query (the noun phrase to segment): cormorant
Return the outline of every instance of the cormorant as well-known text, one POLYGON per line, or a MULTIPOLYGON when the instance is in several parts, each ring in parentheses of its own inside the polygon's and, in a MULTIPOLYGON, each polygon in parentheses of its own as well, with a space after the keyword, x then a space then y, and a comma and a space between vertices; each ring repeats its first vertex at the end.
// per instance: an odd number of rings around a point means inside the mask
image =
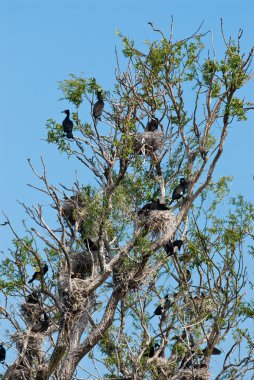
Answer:
POLYGON ((86 238, 88 239, 85 239, 85 245, 87 249, 88 250, 92 252, 94 252, 98 251, 98 245, 95 241, 94 243, 90 238, 86 238))
POLYGON ((154 344, 156 345, 151 345, 149 351, 148 350, 148 349, 145 351, 144 356, 151 358, 155 355, 156 348, 160 347, 161 346, 157 343, 154 344))
POLYGON ((159 121, 158 118, 154 117, 152 117, 152 119, 148 122, 146 127, 146 131, 150 132, 154 132, 154 131, 158 130, 159 121))
POLYGON ((62 126, 67 138, 73 138, 72 129, 73 131, 73 123, 71 119, 69 118, 70 112, 69 110, 65 110, 61 112, 66 114, 66 116, 62 123, 62 126))
POLYGON ((32 278, 28 281, 28 283, 32 283, 34 280, 39 279, 46 274, 49 268, 48 267, 47 263, 45 262, 44 261, 44 265, 42 269, 42 273, 41 271, 37 271, 33 274, 32 278))
POLYGON ((177 200, 181 199, 188 189, 188 184, 189 184, 187 180, 184 179, 186 178, 181 178, 180 180, 180 184, 178 184, 174 190, 173 190, 171 202, 168 204, 171 205, 174 201, 175 200, 179 201, 177 200))
POLYGON ((5 360, 6 356, 6 351, 2 344, 0 344, 0 361, 2 364, 5 360))
POLYGON ((102 93, 101 91, 97 91, 97 97, 98 101, 94 104, 93 111, 93 116, 96 120, 97 119, 101 116, 103 108, 104 108, 104 103, 102 95, 102 93))
POLYGON ((32 327, 31 331, 35 332, 35 333, 39 332, 40 333, 47 331, 48 328, 50 324, 50 321, 48 316, 44 311, 44 320, 40 320, 37 324, 32 327))
POLYGON ((169 210, 169 207, 166 205, 162 203, 161 204, 159 199, 156 200, 152 199, 152 201, 146 204, 138 211, 138 215, 140 215, 146 213, 148 211, 156 211, 154 210, 160 211, 164 211, 169 210))
POLYGON ((34 291, 31 293, 30 293, 26 299, 26 302, 29 303, 33 304, 37 304, 39 303, 38 296, 38 292, 34 291))
POLYGON ((156 315, 160 316, 161 315, 165 313, 173 304, 169 298, 169 295, 166 295, 165 298, 164 304, 162 305, 157 306, 154 312, 154 314, 148 319, 151 319, 156 315))
POLYGON ((183 244, 183 241, 181 240, 176 240, 172 242, 170 239, 166 245, 164 245, 164 250, 166 251, 167 255, 167 256, 171 256, 174 255, 175 251, 175 246, 180 251, 181 248, 183 244))
POLYGON ((204 355, 205 355, 210 352, 211 355, 219 355, 221 354, 221 350, 219 350, 219 349, 215 347, 210 351, 207 346, 204 350, 203 348, 203 351, 202 351, 204 355))

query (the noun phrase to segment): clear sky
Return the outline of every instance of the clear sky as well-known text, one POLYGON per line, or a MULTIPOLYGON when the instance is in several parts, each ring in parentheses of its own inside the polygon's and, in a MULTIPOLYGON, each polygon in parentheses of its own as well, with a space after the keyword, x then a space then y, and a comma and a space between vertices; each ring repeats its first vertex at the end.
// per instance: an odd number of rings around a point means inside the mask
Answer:
MULTIPOLYGON (((87 177, 83 168, 59 153, 55 147, 42 140, 46 138, 45 122, 49 117, 61 122, 63 118, 61 111, 70 107, 66 101, 58 101, 61 97, 57 82, 66 79, 69 73, 80 74, 96 77, 105 89, 111 89, 113 84, 115 61, 114 48, 121 45, 114 32, 118 29, 141 45, 144 40, 155 37, 147 23, 151 21, 166 32, 170 30, 170 16, 174 15, 175 37, 180 38, 192 34, 204 20, 203 30, 213 29, 215 45, 219 53, 223 47, 220 32, 220 17, 224 19, 225 34, 236 36, 240 28, 244 30, 242 44, 246 51, 254 44, 254 0, 215 0, 211 1, 197 0, 11 0, 0 0, 0 36, 2 52, 0 66, 1 141, 0 145, 1 165, 0 209, 5 210, 19 232, 24 212, 16 202, 16 198, 29 204, 40 202, 38 194, 25 185, 35 181, 27 162, 28 157, 38 166, 40 154, 45 158, 50 179, 54 184, 63 183, 70 185, 74 182, 76 169, 82 183, 87 177)), ((223 157, 217 171, 217 175, 233 175, 235 179, 231 187, 233 193, 241 193, 254 201, 253 182, 254 169, 253 165, 254 115, 249 115, 249 120, 242 124, 232 126, 223 157)), ((10 242, 10 236, 5 229, 0 229, 1 250, 5 250, 10 242)), ((246 89, 246 99, 254 101, 254 84, 252 80, 246 89)), ((84 121, 90 110, 81 107, 81 113, 84 121)))

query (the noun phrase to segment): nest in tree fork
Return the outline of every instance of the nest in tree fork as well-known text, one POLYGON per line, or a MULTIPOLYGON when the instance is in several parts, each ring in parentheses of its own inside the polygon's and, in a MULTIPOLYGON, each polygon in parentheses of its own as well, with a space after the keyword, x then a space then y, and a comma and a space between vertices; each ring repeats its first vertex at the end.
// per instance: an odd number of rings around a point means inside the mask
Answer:
POLYGON ((17 351, 22 354, 23 348, 25 348, 25 353, 24 358, 30 363, 34 362, 36 360, 38 365, 42 360, 43 355, 42 347, 45 336, 43 334, 30 331, 31 332, 19 332, 12 335, 12 340, 16 343, 17 351))
POLYGON ((88 298, 86 290, 87 288, 87 283, 84 279, 76 278, 71 278, 71 283, 69 287, 69 278, 68 274, 63 269, 59 275, 59 292, 61 295, 63 301, 67 308, 73 311, 78 312, 84 310, 84 308, 91 307, 95 300, 95 297, 92 293, 88 298))
POLYGON ((156 131, 152 132, 137 133, 135 136, 134 143, 135 152, 138 152, 139 154, 150 155, 155 151, 158 150, 162 150, 162 149, 164 145, 164 137, 163 133, 156 131))
POLYGON ((190 368, 188 369, 183 369, 179 374, 179 380, 209 380, 211 375, 207 368, 190 368))
POLYGON ((93 272, 97 273, 99 266, 98 258, 98 254, 87 251, 82 251, 84 252, 73 253, 70 255, 71 265, 71 275, 74 279, 75 278, 85 279, 91 276, 93 272))
POLYGON ((164 211, 152 210, 150 211, 146 211, 138 216, 139 220, 139 224, 150 232, 155 236, 159 235, 163 235, 167 234, 168 237, 171 238, 174 236, 177 225, 176 218, 174 214, 169 210, 170 211, 164 211))
POLYGON ((81 194, 76 194, 75 196, 71 196, 71 197, 64 200, 63 207, 63 213, 65 218, 72 226, 76 225, 78 230, 81 229, 82 221, 83 219, 82 214, 85 208, 86 204, 81 194))

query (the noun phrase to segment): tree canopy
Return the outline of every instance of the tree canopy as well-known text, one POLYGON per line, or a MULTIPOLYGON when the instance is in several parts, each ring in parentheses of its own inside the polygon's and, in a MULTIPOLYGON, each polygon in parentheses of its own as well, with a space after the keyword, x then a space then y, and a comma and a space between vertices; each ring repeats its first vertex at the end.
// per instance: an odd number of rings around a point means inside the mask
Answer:
POLYGON ((52 119, 47 120, 47 141, 64 154, 63 161, 71 156, 76 158, 90 175, 86 183, 75 182, 71 188, 49 183, 45 161, 41 158, 41 170, 28 161, 40 185, 29 185, 48 200, 48 206, 21 204, 29 218, 24 221, 24 236, 18 236, 6 214, 4 228, 10 228, 14 234, 13 244, 0 266, 2 298, 1 317, 9 323, 3 346, 8 350, 3 379, 122 379, 141 380, 184 379, 244 379, 253 372, 253 338, 247 327, 254 316, 253 301, 246 293, 253 286, 247 272, 245 256, 252 253, 254 206, 241 195, 231 198, 228 185, 232 177, 214 178, 214 171, 221 158, 230 126, 238 128, 238 121, 245 121, 253 106, 251 99, 246 99, 242 90, 252 76, 253 47, 248 53, 241 51, 242 30, 235 39, 225 37, 222 24, 222 36, 225 48, 221 57, 215 53, 210 34, 199 30, 182 40, 175 40, 172 26, 169 35, 151 25, 155 37, 153 41, 145 41, 144 50, 138 49, 133 41, 118 32, 123 44, 122 57, 116 52, 115 84, 109 89, 104 88, 97 79, 72 75, 60 83, 60 90, 70 105, 70 120, 62 124, 52 119), (220 355, 220 368, 211 368, 213 355, 220 355), (87 111, 87 120, 81 120, 78 113, 82 107, 87 111), (11 348, 14 352, 14 360, 7 359, 11 348), (86 366, 88 362, 94 370, 92 375, 86 366))

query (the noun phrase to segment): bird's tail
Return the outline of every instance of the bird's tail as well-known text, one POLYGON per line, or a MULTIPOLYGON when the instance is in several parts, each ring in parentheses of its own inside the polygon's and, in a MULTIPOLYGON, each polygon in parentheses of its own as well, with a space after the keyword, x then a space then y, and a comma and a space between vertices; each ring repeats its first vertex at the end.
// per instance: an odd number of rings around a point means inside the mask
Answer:
POLYGON ((150 320, 156 315, 154 314, 148 319, 150 320))
POLYGON ((28 281, 29 284, 33 282, 33 278, 28 281))
POLYGON ((170 203, 167 205, 170 206, 174 201, 174 199, 171 199, 170 203))

